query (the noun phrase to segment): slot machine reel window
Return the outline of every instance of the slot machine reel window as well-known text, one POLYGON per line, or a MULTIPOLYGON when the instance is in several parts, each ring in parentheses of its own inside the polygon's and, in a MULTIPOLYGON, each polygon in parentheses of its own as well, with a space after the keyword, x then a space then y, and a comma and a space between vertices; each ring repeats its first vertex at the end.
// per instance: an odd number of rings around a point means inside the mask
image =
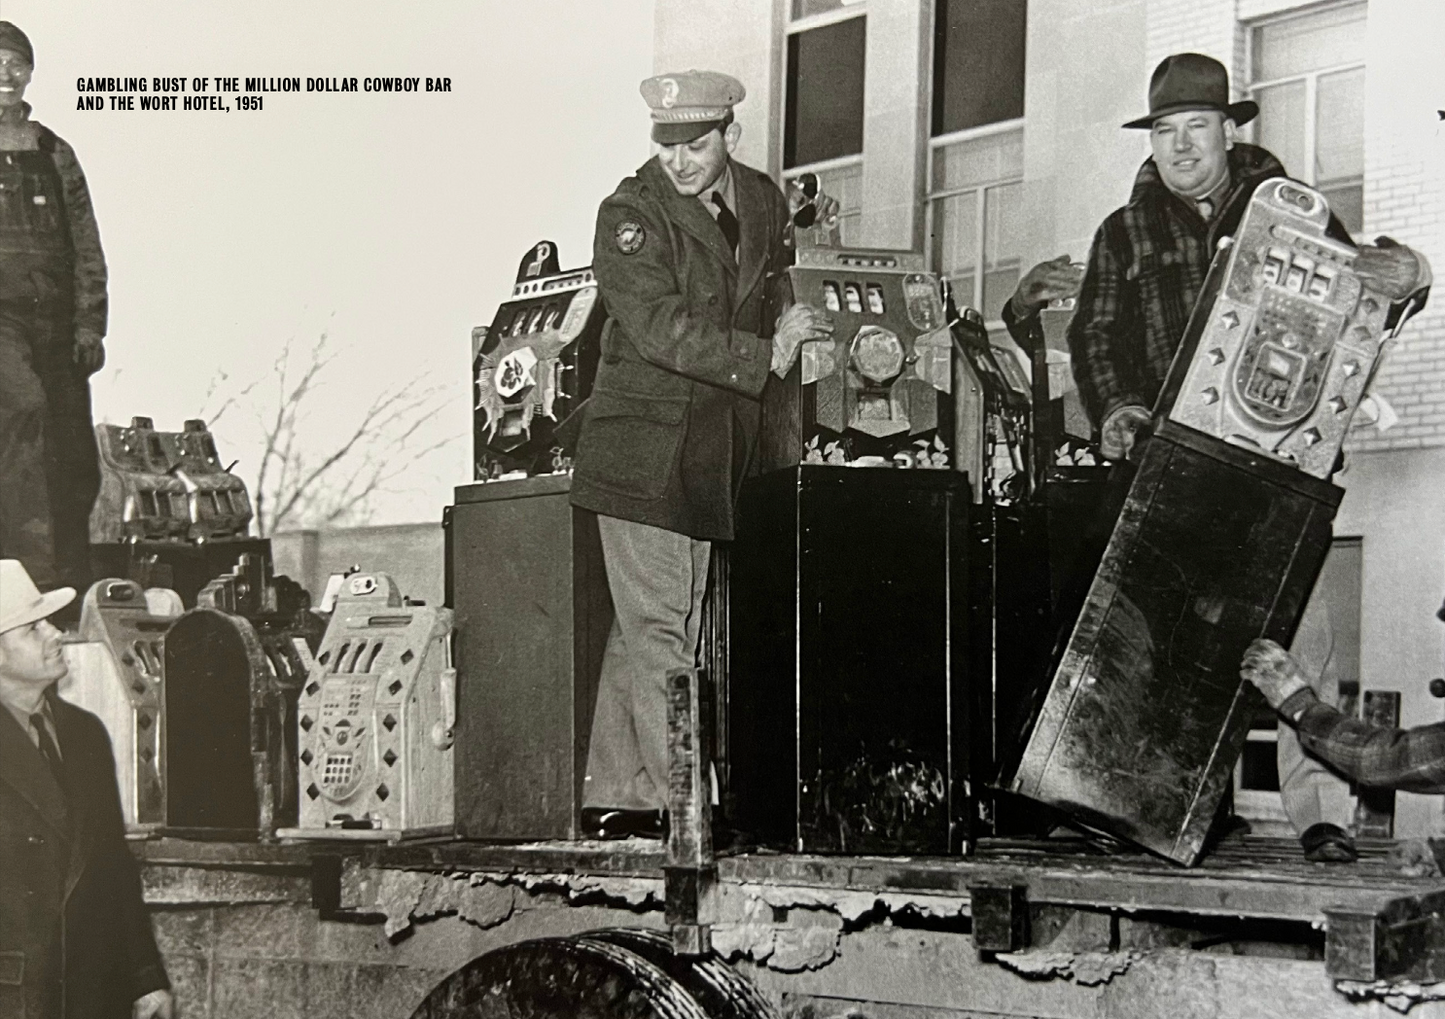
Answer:
POLYGON ((1280 158, 1291 175, 1321 190, 1339 221, 1354 235, 1363 228, 1365 33, 1367 4, 1354 1, 1254 23, 1249 30, 1250 95, 1260 106, 1260 116, 1250 128, 1256 141, 1280 158))
POLYGON ((932 270, 951 280, 957 302, 980 311, 988 323, 996 323, 1021 274, 1021 239, 1023 235, 1023 137, 1021 121, 1010 121, 987 128, 932 140, 930 154, 929 253, 932 270))

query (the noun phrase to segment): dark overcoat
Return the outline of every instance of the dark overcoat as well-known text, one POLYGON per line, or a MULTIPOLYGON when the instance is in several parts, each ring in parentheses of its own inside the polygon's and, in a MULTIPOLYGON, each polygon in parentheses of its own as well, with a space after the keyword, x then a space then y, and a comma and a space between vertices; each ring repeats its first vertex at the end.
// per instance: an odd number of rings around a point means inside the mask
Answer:
POLYGON ((53 696, 51 700, 68 794, 62 792, 44 758, 10 712, 0 708, 0 1017, 30 1019, 127 1019, 135 998, 168 985, 142 897, 137 866, 126 844, 110 741, 100 721, 93 715, 53 696))
POLYGON ((736 259, 713 218, 696 197, 679 195, 654 157, 623 182, 598 210, 593 267, 612 324, 602 342, 602 356, 579 436, 571 498, 575 505, 614 517, 653 525, 703 540, 729 540, 733 537, 734 503, 756 443, 762 390, 771 363, 771 311, 765 299, 765 279, 787 267, 787 203, 775 184, 759 171, 731 161, 740 237, 736 259))

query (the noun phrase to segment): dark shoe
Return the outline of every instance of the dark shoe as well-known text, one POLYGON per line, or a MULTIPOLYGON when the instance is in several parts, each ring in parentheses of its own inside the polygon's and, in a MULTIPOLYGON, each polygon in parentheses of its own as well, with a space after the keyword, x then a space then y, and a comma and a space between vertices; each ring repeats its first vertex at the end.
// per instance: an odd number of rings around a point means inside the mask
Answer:
POLYGON ((666 837, 666 817, 664 812, 653 809, 639 809, 583 807, 580 817, 580 826, 585 837, 596 839, 611 840, 633 837, 660 839, 666 837))
POLYGON ((1326 822, 1319 822, 1307 828, 1300 837, 1305 859, 1313 862, 1342 863, 1356 861, 1358 854, 1355 845, 1349 834, 1337 826, 1326 822))

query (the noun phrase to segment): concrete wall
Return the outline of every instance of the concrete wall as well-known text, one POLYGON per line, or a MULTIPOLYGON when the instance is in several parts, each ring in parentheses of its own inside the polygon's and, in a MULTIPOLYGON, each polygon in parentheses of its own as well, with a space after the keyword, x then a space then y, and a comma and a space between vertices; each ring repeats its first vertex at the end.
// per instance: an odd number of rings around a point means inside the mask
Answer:
POLYGON ((443 598, 444 566, 444 536, 440 523, 419 523, 326 530, 306 530, 283 532, 271 536, 276 572, 290 577, 307 588, 316 604, 324 591, 329 575, 357 566, 364 570, 391 573, 405 595, 439 606, 443 598))
MULTIPOLYGON (((1445 590, 1445 449, 1352 454, 1347 471, 1337 479, 1347 488, 1334 528, 1337 536, 1359 536, 1362 540, 1361 687, 1401 691, 1402 720, 1411 725, 1445 720, 1445 702, 1429 696, 1428 681, 1444 674, 1445 626, 1435 616, 1445 590)), ((1398 793, 1396 828, 1399 837, 1418 837, 1445 831, 1445 801, 1440 797, 1398 793)))

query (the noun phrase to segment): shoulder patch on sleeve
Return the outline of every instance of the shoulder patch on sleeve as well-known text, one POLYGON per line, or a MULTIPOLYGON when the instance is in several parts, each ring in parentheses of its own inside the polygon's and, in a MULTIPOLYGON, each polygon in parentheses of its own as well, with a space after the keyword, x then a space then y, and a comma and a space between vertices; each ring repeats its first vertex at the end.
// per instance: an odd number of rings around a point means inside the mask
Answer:
POLYGON ((614 230, 614 237, 617 248, 624 255, 633 255, 642 248, 646 240, 646 232, 642 224, 634 220, 625 220, 618 223, 614 230))

